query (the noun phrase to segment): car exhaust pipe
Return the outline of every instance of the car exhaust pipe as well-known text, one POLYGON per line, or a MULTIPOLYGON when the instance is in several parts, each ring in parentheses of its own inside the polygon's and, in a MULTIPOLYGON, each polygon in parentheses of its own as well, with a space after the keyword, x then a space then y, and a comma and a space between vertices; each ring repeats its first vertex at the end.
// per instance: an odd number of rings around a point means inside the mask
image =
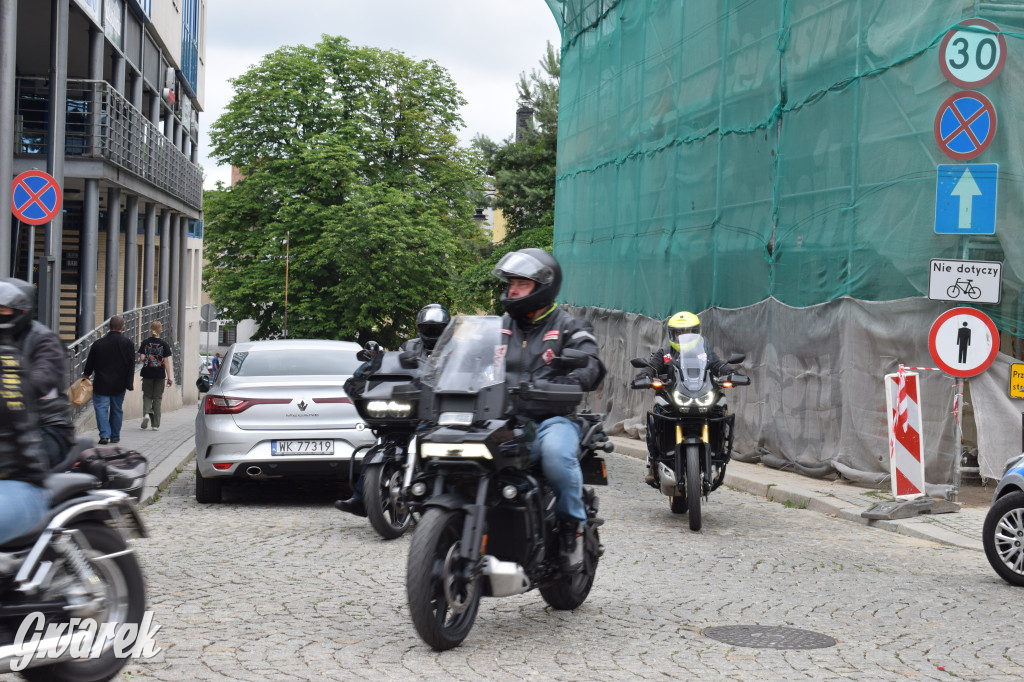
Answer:
POLYGON ((488 578, 492 597, 510 596, 523 593, 530 589, 531 584, 522 567, 515 562, 501 561, 490 555, 486 555, 482 574, 488 578))
POLYGON ((254 479, 259 478, 263 476, 262 469, 258 466, 251 466, 246 469, 246 473, 249 477, 254 479))
POLYGON ((670 497, 678 495, 677 487, 677 483, 674 471, 659 461, 658 466, 660 481, 660 489, 663 494, 670 497))

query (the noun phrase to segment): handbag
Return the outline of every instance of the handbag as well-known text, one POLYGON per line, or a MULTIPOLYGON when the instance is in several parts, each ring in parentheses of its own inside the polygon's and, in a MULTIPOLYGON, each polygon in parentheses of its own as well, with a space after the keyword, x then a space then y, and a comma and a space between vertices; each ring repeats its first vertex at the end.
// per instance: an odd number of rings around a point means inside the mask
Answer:
POLYGON ((77 408, 86 404, 92 399, 93 391, 92 381, 85 377, 82 377, 73 383, 68 390, 68 397, 73 407, 77 408))

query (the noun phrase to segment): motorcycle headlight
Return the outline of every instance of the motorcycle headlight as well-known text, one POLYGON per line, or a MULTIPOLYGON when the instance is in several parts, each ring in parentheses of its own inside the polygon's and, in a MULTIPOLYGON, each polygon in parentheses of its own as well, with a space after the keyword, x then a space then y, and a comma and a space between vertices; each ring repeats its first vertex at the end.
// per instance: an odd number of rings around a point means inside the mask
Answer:
POLYGON ((447 458, 467 458, 492 459, 492 455, 486 445, 479 443, 435 443, 423 442, 420 446, 420 456, 426 458, 434 457, 447 458))
POLYGON ((693 404, 693 399, 683 395, 682 393, 675 389, 672 394, 672 399, 675 404, 679 407, 683 408, 687 408, 693 404))
POLYGON ((717 397, 717 393, 714 389, 695 399, 696 404, 700 407, 709 407, 714 404, 717 397))
POLYGON ((409 417, 412 413, 414 406, 410 403, 394 401, 371 401, 367 403, 366 410, 371 417, 380 418, 388 418, 386 417, 398 418, 409 417))

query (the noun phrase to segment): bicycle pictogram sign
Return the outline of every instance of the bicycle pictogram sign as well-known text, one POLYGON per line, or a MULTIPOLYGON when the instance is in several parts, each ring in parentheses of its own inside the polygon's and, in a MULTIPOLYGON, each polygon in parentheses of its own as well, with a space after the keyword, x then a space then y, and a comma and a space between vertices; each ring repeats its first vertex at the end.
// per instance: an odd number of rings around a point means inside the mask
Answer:
POLYGON ((974 285, 972 279, 959 279, 947 288, 947 296, 953 299, 957 299, 963 294, 974 300, 979 299, 982 293, 981 288, 974 285))
POLYGON ((53 177, 43 171, 37 170, 31 170, 19 174, 12 183, 12 190, 11 209, 15 217, 22 222, 33 225, 39 225, 47 223, 57 216, 61 208, 62 194, 59 184, 53 177))

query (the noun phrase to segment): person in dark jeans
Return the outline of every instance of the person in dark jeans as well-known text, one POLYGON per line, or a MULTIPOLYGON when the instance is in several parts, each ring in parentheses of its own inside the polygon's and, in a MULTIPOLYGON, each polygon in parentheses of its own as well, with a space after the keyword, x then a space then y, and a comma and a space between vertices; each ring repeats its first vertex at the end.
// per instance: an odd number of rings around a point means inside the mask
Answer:
POLYGON ((169 387, 173 385, 170 363, 172 352, 168 343, 160 337, 163 325, 158 321, 153 321, 150 326, 151 336, 140 345, 138 353, 143 364, 141 371, 143 402, 143 417, 140 428, 145 429, 152 423, 152 431, 158 431, 161 421, 161 411, 162 397, 165 386, 169 387))
POLYGON ((135 345, 123 335, 124 325, 123 317, 115 315, 109 319, 107 335, 96 341, 89 350, 83 374, 87 378, 95 373, 93 384, 93 403, 99 435, 99 444, 119 443, 123 414, 122 405, 126 390, 134 390, 135 345))
POLYGON ((59 336, 41 323, 32 319, 36 287, 26 281, 14 278, 1 278, 0 283, 0 335, 19 350, 24 358, 26 377, 34 403, 42 449, 51 468, 61 462, 75 442, 75 431, 71 404, 66 394, 67 369, 66 350, 59 336))

